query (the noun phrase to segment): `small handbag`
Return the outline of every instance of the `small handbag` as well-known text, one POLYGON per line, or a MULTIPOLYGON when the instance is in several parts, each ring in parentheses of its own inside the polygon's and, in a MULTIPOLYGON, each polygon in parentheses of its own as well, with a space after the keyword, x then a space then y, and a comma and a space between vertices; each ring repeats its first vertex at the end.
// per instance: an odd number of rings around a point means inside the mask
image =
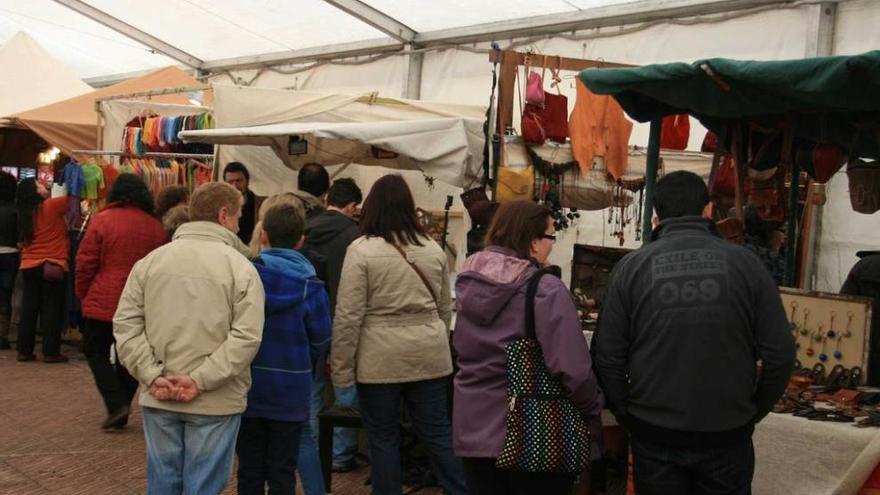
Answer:
POLYGON ((690 135, 690 127, 688 114, 679 114, 677 115, 670 115, 663 118, 662 123, 660 147, 664 149, 679 150, 686 150, 690 135))
POLYGON ((52 262, 47 261, 42 264, 42 279, 47 282, 59 282, 64 280, 65 276, 65 272, 62 266, 52 262))
POLYGON ((535 193, 535 174, 534 167, 529 166, 523 169, 509 168, 503 167, 498 169, 498 181, 496 191, 496 201, 500 203, 522 199, 533 200, 535 193))
POLYGON ((847 166, 847 174, 849 182, 849 194, 852 207, 854 211, 864 214, 872 214, 880 210, 880 166, 875 163, 869 163, 859 159, 851 159, 847 166))
POLYGON ((565 391, 559 379, 548 372, 540 345, 535 334, 534 300, 540 280, 545 274, 557 275, 550 269, 541 269, 534 274, 528 284, 526 294, 526 336, 506 345, 508 390, 508 408, 504 445, 501 453, 496 460, 496 468, 528 472, 581 473, 589 463, 591 438, 588 421, 565 395, 565 391))

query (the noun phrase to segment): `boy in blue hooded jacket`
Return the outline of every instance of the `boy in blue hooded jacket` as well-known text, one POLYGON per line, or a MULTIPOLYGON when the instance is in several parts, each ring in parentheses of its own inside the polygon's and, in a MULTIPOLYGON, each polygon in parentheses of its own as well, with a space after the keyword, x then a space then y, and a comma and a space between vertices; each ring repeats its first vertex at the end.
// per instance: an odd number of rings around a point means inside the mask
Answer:
POLYGON ((236 448, 239 457, 238 480, 238 494, 263 494, 267 484, 270 494, 295 494, 295 475, 302 424, 309 419, 310 389, 314 367, 329 349, 332 328, 328 297, 323 282, 317 279, 314 267, 297 249, 303 245, 304 218, 301 211, 293 205, 281 204, 268 209, 262 221, 262 253, 253 261, 265 288, 265 322, 261 346, 251 366, 252 385, 248 395, 248 406, 243 415, 236 448))

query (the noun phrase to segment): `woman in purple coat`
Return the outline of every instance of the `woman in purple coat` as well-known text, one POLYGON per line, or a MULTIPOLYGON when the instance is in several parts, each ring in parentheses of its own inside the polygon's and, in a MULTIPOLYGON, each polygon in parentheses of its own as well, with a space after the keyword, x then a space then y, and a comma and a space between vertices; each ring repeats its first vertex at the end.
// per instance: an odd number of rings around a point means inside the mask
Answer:
MULTIPOLYGON (((495 467, 495 462, 503 447, 507 409, 507 377, 505 346, 525 336, 524 320, 527 284, 532 274, 546 264, 555 239, 553 221, 549 210, 530 201, 522 200, 503 204, 495 216, 486 236, 486 248, 467 259, 456 284, 457 318, 453 340, 459 371, 455 378, 453 428, 455 453, 463 459, 470 495, 503 494, 571 494, 576 475, 562 473, 526 473, 503 470, 495 467)), ((536 336, 542 348, 548 370, 560 379, 574 405, 596 425, 603 405, 603 397, 592 369, 591 359, 574 304, 568 290, 558 277, 546 276, 541 279, 535 299, 536 336)))

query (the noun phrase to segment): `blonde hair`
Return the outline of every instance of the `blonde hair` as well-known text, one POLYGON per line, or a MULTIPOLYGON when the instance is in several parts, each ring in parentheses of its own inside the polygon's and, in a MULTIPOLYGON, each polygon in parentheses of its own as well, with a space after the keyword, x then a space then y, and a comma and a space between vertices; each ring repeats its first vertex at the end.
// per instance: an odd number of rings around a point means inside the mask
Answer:
POLYGON ((189 215, 191 221, 205 221, 218 223, 220 210, 225 207, 229 213, 237 212, 241 210, 244 199, 241 193, 232 186, 223 182, 210 182, 198 187, 194 192, 191 197, 189 205, 189 215))
POLYGON ((274 206, 283 204, 295 206, 305 218, 305 213, 302 200, 292 193, 284 193, 272 196, 263 201, 259 209, 257 219, 249 245, 250 250, 253 257, 259 256, 261 250, 262 220, 268 210, 274 206))
POLYGON ((173 238, 174 234, 179 226, 190 221, 189 213, 189 209, 187 205, 178 205, 168 210, 162 219, 162 224, 167 233, 168 231, 169 238, 173 238))

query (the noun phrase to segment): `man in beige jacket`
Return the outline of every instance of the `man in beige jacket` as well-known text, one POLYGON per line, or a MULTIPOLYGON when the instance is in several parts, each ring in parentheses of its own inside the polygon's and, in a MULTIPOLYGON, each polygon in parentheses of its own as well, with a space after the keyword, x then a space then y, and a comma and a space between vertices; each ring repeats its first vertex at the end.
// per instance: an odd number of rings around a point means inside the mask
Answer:
POLYGON ((140 383, 147 451, 148 494, 218 494, 225 488, 231 473, 235 441, 251 380, 249 366, 259 348, 264 320, 264 290, 255 268, 238 250, 240 242, 236 235, 243 197, 230 184, 210 183, 197 188, 190 201, 190 222, 179 227, 172 242, 154 251, 135 265, 129 277, 114 318, 114 331, 119 359, 140 383))

